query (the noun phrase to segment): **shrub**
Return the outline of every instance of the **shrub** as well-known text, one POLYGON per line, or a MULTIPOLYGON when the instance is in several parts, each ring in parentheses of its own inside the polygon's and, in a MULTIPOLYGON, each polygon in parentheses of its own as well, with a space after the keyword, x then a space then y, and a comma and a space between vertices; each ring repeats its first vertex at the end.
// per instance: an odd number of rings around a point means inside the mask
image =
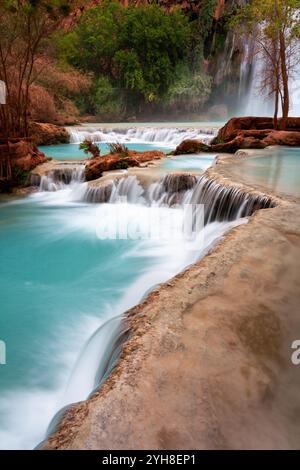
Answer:
POLYGON ((114 143, 112 143, 108 144, 109 150, 111 154, 120 154, 123 158, 128 156, 129 154, 129 149, 125 145, 118 142, 114 143))
POLYGON ((84 150, 84 153, 93 155, 91 156, 93 157, 99 157, 100 155, 100 150, 99 146, 94 143, 90 140, 89 139, 85 139, 81 144, 80 142, 79 148, 82 150, 84 150))

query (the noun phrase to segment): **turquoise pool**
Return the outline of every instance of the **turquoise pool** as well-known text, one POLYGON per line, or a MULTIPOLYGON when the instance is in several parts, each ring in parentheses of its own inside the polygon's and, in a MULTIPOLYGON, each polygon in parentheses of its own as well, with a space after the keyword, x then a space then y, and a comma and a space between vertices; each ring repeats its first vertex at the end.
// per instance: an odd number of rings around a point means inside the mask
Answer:
POLYGON ((279 194, 300 197, 300 148, 282 147, 271 147, 264 150, 255 152, 252 157, 241 160, 233 165, 231 169, 233 175, 238 178, 249 184, 257 184, 267 188, 279 194))
POLYGON ((0 339, 6 343, 7 363, 0 366, 0 449, 31 449, 44 438, 47 427, 54 414, 64 405, 86 398, 97 384, 100 359, 113 331, 109 330, 98 337, 103 325, 137 303, 156 284, 165 281, 199 258, 202 252, 231 227, 231 223, 214 223, 206 226, 202 245, 190 247, 188 240, 173 238, 174 222, 179 223, 183 216, 183 209, 155 208, 156 217, 160 217, 164 234, 170 234, 165 238, 125 239, 101 238, 101 227, 113 233, 118 227, 142 224, 141 235, 153 225, 153 214, 149 206, 141 204, 87 204, 79 201, 86 183, 75 183, 55 192, 38 192, 24 198, 0 204, 0 273, 1 295, 0 339))
MULTIPOLYGON (((49 157, 61 160, 84 159, 89 157, 79 148, 79 144, 60 144, 62 145, 40 146, 40 150, 46 154, 49 157)), ((171 149, 166 147, 162 147, 158 145, 145 143, 126 143, 126 146, 131 150, 141 151, 154 150, 159 150, 167 153, 171 151, 171 149)), ((102 155, 109 153, 109 149, 107 143, 97 143, 101 150, 102 155)))
POLYGON ((196 154, 194 155, 186 155, 170 157, 164 160, 161 166, 161 168, 168 170, 180 171, 187 171, 200 172, 204 171, 213 164, 214 160, 216 156, 215 154, 196 154))

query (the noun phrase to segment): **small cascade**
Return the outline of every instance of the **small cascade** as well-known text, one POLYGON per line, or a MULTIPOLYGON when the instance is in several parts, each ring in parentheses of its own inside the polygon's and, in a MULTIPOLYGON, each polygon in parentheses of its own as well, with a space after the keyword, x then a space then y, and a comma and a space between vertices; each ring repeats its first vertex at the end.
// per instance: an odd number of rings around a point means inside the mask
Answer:
POLYGON ((147 198, 151 203, 155 203, 159 205, 163 205, 172 206, 176 204, 181 204, 189 191, 196 185, 197 181, 197 177, 192 175, 186 174, 180 174, 172 173, 165 176, 158 182, 151 185, 148 190, 147 198))
POLYGON ((101 383, 114 366, 117 358, 120 352, 120 348, 127 336, 128 330, 124 321, 122 323, 122 316, 118 316, 110 319, 97 329, 86 344, 82 352, 70 378, 63 400, 62 406, 71 403, 85 399, 91 394, 93 390, 98 388, 101 383))
POLYGON ((176 205, 193 204, 204 204, 204 219, 206 224, 215 221, 232 221, 242 217, 246 217, 252 215, 256 210, 266 208, 274 207, 275 203, 270 197, 256 193, 247 192, 235 186, 225 186, 206 176, 195 176, 190 174, 172 173, 166 175, 157 182, 153 183, 145 190, 141 185, 136 176, 131 176, 118 179, 99 186, 87 186, 81 200, 88 202, 94 202, 101 203, 106 202, 111 203, 126 202, 134 204, 143 204, 172 207, 176 205))
POLYGON ((136 176, 129 176, 122 178, 113 180, 103 184, 97 186, 93 185, 88 185, 83 196, 83 201, 87 202, 100 203, 108 202, 111 203, 115 203, 126 200, 126 202, 131 203, 144 203, 145 201, 143 196, 144 194, 144 190, 138 180, 136 176))
POLYGON ((99 185, 97 186, 88 184, 84 193, 82 199, 84 202, 95 203, 105 203, 109 201, 114 188, 114 185, 113 181, 110 181, 105 184, 99 185))
POLYGON ((119 202, 125 199, 129 203, 140 203, 144 202, 143 193, 144 195, 144 190, 136 176, 130 176, 114 181, 113 189, 109 201, 111 203, 119 202))
POLYGON ((94 142, 102 142, 111 143, 117 141, 123 143, 159 143, 167 146, 174 147, 186 139, 199 139, 208 144, 217 133, 217 129, 207 127, 202 129, 190 128, 177 128, 143 127, 145 128, 136 127, 134 128, 115 129, 97 128, 82 128, 76 129, 72 128, 68 129, 70 136, 70 143, 77 144, 81 143, 86 139, 92 140, 94 142))
POLYGON ((204 220, 205 224, 213 222, 231 221, 252 215, 256 210, 276 206, 270 197, 253 193, 248 193, 237 187, 227 187, 205 176, 196 177, 189 175, 178 175, 174 174, 166 176, 149 188, 148 195, 151 202, 161 205, 188 204, 198 204, 204 205, 204 220))
POLYGON ((231 221, 252 215, 257 210, 276 206, 271 198, 267 196, 253 193, 248 193, 237 187, 229 186, 225 186, 205 176, 200 176, 193 190, 186 194, 184 204, 204 204, 204 220, 206 224, 216 221, 231 221))
POLYGON ((39 187, 40 191, 56 191, 62 189, 67 185, 82 183, 84 181, 85 169, 84 165, 75 165, 69 166, 65 165, 54 169, 50 171, 45 175, 41 176, 40 181, 39 187))

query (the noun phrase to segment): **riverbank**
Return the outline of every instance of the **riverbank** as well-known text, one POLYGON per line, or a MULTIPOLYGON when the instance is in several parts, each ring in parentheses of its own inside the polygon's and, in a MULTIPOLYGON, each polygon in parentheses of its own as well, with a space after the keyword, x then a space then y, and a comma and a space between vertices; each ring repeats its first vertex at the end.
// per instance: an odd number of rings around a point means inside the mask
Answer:
MULTIPOLYGON (((247 223, 234 229, 206 257, 151 293, 145 301, 127 312, 125 318, 132 335, 125 345, 118 364, 104 384, 89 400, 73 405, 65 414, 55 431, 42 446, 47 449, 121 449, 150 448, 159 449, 298 448, 300 439, 297 421, 297 411, 300 405, 299 391, 300 377, 291 361, 291 346, 300 328, 298 310, 299 300, 300 210, 298 204, 271 195, 278 206, 256 212, 247 223)), ((207 171, 207 176, 227 185, 236 185, 227 169, 227 162, 221 159, 217 165, 207 171)), ((258 190, 238 183, 239 187, 249 192, 258 190)))

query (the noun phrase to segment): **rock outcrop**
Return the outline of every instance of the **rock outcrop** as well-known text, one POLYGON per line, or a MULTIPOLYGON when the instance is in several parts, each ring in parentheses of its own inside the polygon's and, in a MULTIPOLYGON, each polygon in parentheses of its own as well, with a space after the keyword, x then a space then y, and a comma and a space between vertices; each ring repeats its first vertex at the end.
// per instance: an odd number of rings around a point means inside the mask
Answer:
POLYGON ((47 159, 43 153, 38 150, 36 146, 32 144, 29 140, 21 140, 17 141, 10 141, 3 143, 0 142, 0 192, 10 192, 14 187, 26 185, 28 173, 38 165, 47 161, 47 159))
POLYGON ((93 158, 88 161, 86 167, 85 173, 85 177, 87 181, 93 180, 101 177, 104 172, 113 170, 122 169, 126 169, 130 167, 138 167, 142 164, 164 157, 164 153, 159 151, 148 151, 142 152, 132 151, 128 151, 127 155, 125 156, 121 154, 110 154, 93 158))
MULTIPOLYGON (((274 130, 273 121, 272 117, 253 117, 245 117, 231 118, 219 131, 218 135, 212 142, 212 144, 216 144, 222 142, 227 142, 232 140, 238 135, 244 135, 245 130, 248 136, 247 131, 251 131, 253 136, 257 136, 259 138, 263 138, 267 136, 270 132, 274 130), (257 131, 263 131, 261 132, 255 132, 257 131)), ((300 132, 300 118, 292 117, 287 120, 286 131, 293 131, 300 132)), ((281 126, 281 121, 279 118, 279 130, 281 126)))
POLYGON ((8 142, 4 144, 0 144, 0 159, 2 160, 9 159, 12 168, 17 166, 26 172, 31 170, 41 163, 43 163, 48 160, 43 153, 37 149, 37 147, 30 142, 26 140, 20 140, 15 142, 8 142))
POLYGON ((199 140, 189 139, 187 139, 183 141, 178 145, 173 153, 174 155, 187 154, 193 154, 202 152, 206 152, 211 150, 210 146, 206 144, 199 140))
MULTIPOLYGON (((285 130, 275 130, 273 127, 273 119, 268 117, 243 117, 239 118, 232 118, 220 129, 217 136, 211 142, 209 146, 198 140, 185 140, 178 145, 174 152, 174 155, 205 152, 217 152, 234 153, 240 149, 262 149, 268 146, 280 145, 287 146, 300 146, 300 118, 292 117, 287 120, 287 125, 285 130)), ((279 128, 281 125, 281 120, 279 120, 279 128)))
POLYGON ((33 140, 36 145, 47 145, 64 144, 69 143, 70 139, 69 134, 65 128, 53 124, 45 123, 38 123, 36 122, 31 124, 30 128, 30 132, 33 140))

